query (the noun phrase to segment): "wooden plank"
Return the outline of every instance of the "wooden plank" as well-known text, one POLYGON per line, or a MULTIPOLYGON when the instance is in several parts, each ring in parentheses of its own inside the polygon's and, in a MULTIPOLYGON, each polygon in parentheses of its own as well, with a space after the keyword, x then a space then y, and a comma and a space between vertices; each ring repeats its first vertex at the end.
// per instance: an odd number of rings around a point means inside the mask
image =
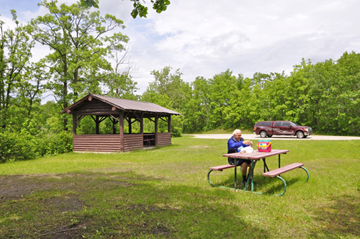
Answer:
POLYGON ((266 158, 268 157, 277 155, 281 154, 285 154, 290 151, 288 150, 278 150, 274 149, 270 151, 272 152, 259 152, 256 150, 252 153, 247 155, 247 154, 236 153, 224 154, 223 153, 223 157, 239 158, 246 159, 252 159, 257 160, 262 158, 266 158))
POLYGON ((263 176, 268 177, 275 177, 286 172, 290 171, 294 169, 299 168, 305 164, 301 163, 293 163, 293 164, 282 167, 265 173, 263 173, 263 176))
POLYGON ((125 134, 124 137, 124 151, 130 151, 135 149, 139 149, 143 148, 143 134, 125 134))
POLYGON ((73 145, 74 151, 78 151, 99 152, 112 152, 121 151, 121 146, 120 135, 116 134, 115 135, 107 134, 102 135, 98 134, 100 135, 74 135, 73 141, 73 145))
POLYGON ((236 166, 228 164, 226 165, 217 166, 213 167, 210 167, 209 170, 218 171, 222 171, 224 169, 232 168, 236 166))
POLYGON ((158 146, 163 146, 170 145, 171 143, 171 133, 158 133, 157 136, 158 146))

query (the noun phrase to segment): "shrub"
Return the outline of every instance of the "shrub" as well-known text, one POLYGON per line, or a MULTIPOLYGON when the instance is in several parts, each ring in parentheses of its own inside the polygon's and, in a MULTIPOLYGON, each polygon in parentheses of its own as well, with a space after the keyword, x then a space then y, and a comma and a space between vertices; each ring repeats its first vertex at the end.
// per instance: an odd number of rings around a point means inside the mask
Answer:
POLYGON ((12 161, 19 160, 24 160, 36 157, 36 152, 34 149, 34 143, 31 136, 28 135, 24 136, 19 134, 11 133, 0 133, 0 162, 12 161))
POLYGON ((72 151, 72 134, 68 132, 62 132, 55 134, 45 134, 31 135, 23 132, 21 133, 0 133, 0 163, 3 163, 7 161, 12 161, 32 159, 40 156, 60 154, 72 151))

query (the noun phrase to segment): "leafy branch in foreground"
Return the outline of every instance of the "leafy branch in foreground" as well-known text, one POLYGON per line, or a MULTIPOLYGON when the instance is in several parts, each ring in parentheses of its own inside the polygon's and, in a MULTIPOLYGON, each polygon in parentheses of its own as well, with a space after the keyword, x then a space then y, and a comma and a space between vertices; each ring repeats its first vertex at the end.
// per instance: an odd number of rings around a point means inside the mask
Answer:
MULTIPOLYGON (((147 3, 143 0, 144 1, 138 0, 129 0, 133 2, 133 7, 134 7, 131 13, 132 18, 136 18, 137 16, 146 18, 148 13, 148 8, 143 4, 147 3)), ((170 0, 151 0, 152 6, 153 4, 153 9, 158 13, 160 13, 166 10, 168 5, 170 5, 170 0)), ((88 7, 92 7, 99 8, 99 1, 97 0, 81 0, 81 4, 84 6, 88 7)))

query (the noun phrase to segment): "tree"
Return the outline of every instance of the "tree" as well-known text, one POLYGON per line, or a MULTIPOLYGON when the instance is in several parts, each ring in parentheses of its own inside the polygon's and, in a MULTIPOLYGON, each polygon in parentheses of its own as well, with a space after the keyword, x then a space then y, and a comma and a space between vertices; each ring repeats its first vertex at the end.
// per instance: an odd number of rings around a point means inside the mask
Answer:
POLYGON ((330 80, 329 94, 331 95, 332 111, 336 116, 332 119, 334 127, 336 125, 336 133, 342 135, 346 134, 349 135, 359 135, 360 133, 360 93, 360 54, 345 52, 337 61, 336 67, 333 76, 330 80))
POLYGON ((236 83, 236 77, 231 74, 233 73, 229 70, 216 75, 213 78, 209 79, 210 94, 209 99, 210 97, 210 115, 211 123, 213 128, 220 127, 224 127, 225 119, 224 111, 230 104, 230 100, 232 97, 234 92, 237 88, 236 83))
MULTIPOLYGON (((50 13, 44 15, 31 20, 27 28, 28 31, 37 42, 50 47, 51 53, 47 55, 45 59, 52 75, 52 78, 48 85, 54 93, 57 101, 60 103, 62 108, 68 107, 70 103, 78 99, 89 91, 97 93, 101 92, 100 87, 100 82, 110 75, 112 70, 111 65, 106 58, 112 50, 124 50, 123 43, 128 42, 128 37, 120 33, 108 34, 118 28, 124 28, 123 22, 112 15, 107 14, 102 18, 99 11, 90 11, 90 9, 79 2, 71 5, 61 4, 58 8, 56 0, 50 2, 43 0, 39 5, 43 6, 48 9, 50 13)), ((64 129, 67 129, 67 117, 64 120, 64 129)))
POLYGON ((208 80, 203 77, 197 77, 194 82, 191 83, 192 88, 186 104, 185 110, 183 110, 184 118, 184 132, 197 132, 205 130, 206 131, 210 123, 210 111, 209 84, 208 80))
MULTIPOLYGON (((144 6, 141 2, 141 0, 129 0, 133 2, 133 6, 134 8, 131 13, 132 18, 136 18, 137 16, 142 17, 147 17, 148 9, 148 7, 144 6)), ((160 13, 166 10, 168 5, 170 4, 170 0, 150 0, 153 6, 153 9, 158 13, 160 13)), ((81 0, 81 2, 83 6, 99 8, 98 4, 100 2, 97 0, 81 0)), ((143 4, 144 3, 146 2, 143 0, 143 4)))
POLYGON ((16 99, 22 99, 22 106, 27 112, 27 116, 31 117, 30 116, 32 112, 35 101, 39 101, 39 96, 43 93, 44 89, 44 82, 50 77, 48 72, 45 69, 45 64, 41 61, 36 63, 32 63, 26 67, 26 71, 21 80, 16 99))
POLYGON ((165 107, 168 107, 181 112, 184 108, 187 100, 186 98, 187 92, 191 89, 188 83, 185 83, 181 77, 182 74, 178 68, 175 73, 171 73, 171 67, 167 66, 160 70, 155 70, 150 73, 156 78, 153 82, 149 83, 149 86, 143 95, 143 100, 159 104, 165 107), (168 98, 167 102, 160 103, 159 100, 165 100, 166 96, 164 99, 165 94, 168 98))
POLYGON ((251 106, 252 103, 255 99, 252 98, 252 94, 253 80, 249 78, 244 79, 242 75, 238 75, 237 82, 238 87, 233 90, 232 96, 229 103, 229 107, 224 110, 225 120, 227 122, 226 127, 234 129, 237 128, 251 128, 254 124, 253 122, 254 118, 252 117, 251 106))
MULTIPOLYGON (((26 83, 22 79, 27 66, 29 63, 29 59, 31 56, 31 49, 34 45, 33 41, 31 41, 21 25, 19 24, 15 10, 10 10, 16 25, 15 29, 4 31, 3 26, 4 22, 0 22, 0 94, 0 123, 2 128, 5 129, 10 121, 9 117, 14 113, 10 112, 16 107, 15 102, 15 95, 21 86, 24 87, 26 83)), ((23 118, 19 116, 20 119, 23 118)))
MULTIPOLYGON (((150 73, 155 77, 154 81, 150 83, 146 91, 142 94, 141 100, 154 103, 163 106, 163 107, 172 109, 180 113, 182 113, 185 109, 186 102, 188 101, 189 92, 191 89, 188 83, 185 83, 181 77, 182 74, 178 68, 175 73, 171 73, 171 67, 168 66, 163 68, 162 70, 155 70, 150 73)), ((183 128, 183 116, 172 117, 171 131, 173 135, 180 136, 183 128)))
POLYGON ((121 56, 119 52, 115 51, 112 55, 115 60, 115 67, 113 67, 113 71, 105 82, 105 87, 109 88, 107 95, 113 97, 126 99, 137 100, 135 93, 138 89, 136 86, 137 82, 133 81, 130 72, 132 67, 129 67, 125 70, 121 70, 121 66, 129 64, 125 62, 126 56, 126 52, 121 56))

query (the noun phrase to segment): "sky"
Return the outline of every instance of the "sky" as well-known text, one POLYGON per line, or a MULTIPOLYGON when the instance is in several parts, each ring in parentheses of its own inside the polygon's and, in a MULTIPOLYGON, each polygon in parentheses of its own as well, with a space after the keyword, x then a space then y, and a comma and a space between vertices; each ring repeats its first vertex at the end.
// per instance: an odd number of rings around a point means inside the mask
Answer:
MULTIPOLYGON (((124 21, 126 28, 119 31, 130 38, 127 55, 138 89, 137 94, 142 94, 154 79, 150 72, 154 70, 160 70, 167 66, 172 67, 172 74, 178 68, 182 74, 182 79, 187 82, 193 82, 197 76, 201 76, 208 79, 228 69, 235 75, 241 74, 246 77, 252 77, 254 73, 284 72, 288 76, 293 69, 294 65, 300 64, 303 58, 313 63, 322 62, 329 59, 337 60, 345 51, 360 53, 360 32, 358 26, 360 19, 360 0, 271 0, 228 0, 224 1, 214 0, 172 0, 166 11, 159 14, 151 9, 150 0, 145 0, 149 7, 149 13, 147 18, 139 18, 133 19, 130 15, 132 8, 131 0, 100 0, 100 11, 102 15, 109 13, 124 21)), ((46 14, 46 10, 37 6, 38 0, 0 0, 0 20, 7 22, 5 29, 12 26, 11 20, 10 9, 15 9, 20 21, 25 23, 38 16, 46 14)), ((36 45, 33 54, 35 59, 43 57, 49 52, 47 47, 36 45)), ((59 0, 59 2, 74 3, 74 0, 59 0)))

